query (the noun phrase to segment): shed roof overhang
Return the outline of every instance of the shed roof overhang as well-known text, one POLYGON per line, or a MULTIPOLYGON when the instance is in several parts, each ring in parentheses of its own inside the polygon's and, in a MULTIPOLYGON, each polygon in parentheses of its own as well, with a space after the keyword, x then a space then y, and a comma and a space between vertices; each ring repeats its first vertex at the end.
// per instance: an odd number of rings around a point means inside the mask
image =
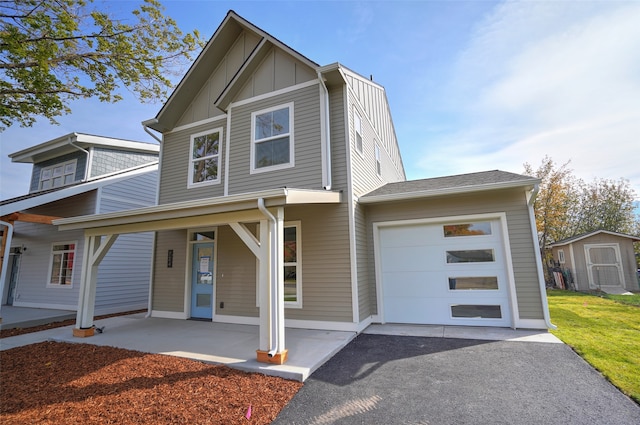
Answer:
POLYGON ((311 204, 336 204, 341 202, 341 192, 320 190, 280 188, 276 189, 235 195, 179 202, 117 212, 59 219, 52 222, 62 231, 84 229, 87 236, 128 233, 189 228, 207 225, 218 225, 233 222, 249 222, 263 219, 264 215, 258 210, 258 200, 263 198, 266 208, 290 205, 311 204))
POLYGON ((474 193, 493 190, 520 188, 524 190, 534 190, 535 186, 540 181, 536 179, 529 179, 525 180, 519 181, 502 182, 442 188, 384 194, 360 197, 358 202, 364 204, 372 204, 388 202, 406 201, 434 197, 474 193))

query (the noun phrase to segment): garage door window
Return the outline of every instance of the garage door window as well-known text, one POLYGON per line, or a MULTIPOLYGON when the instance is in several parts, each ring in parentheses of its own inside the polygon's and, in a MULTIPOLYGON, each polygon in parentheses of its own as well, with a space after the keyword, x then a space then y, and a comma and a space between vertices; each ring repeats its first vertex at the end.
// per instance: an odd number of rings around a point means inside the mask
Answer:
POLYGON ((473 236, 492 235, 491 227, 491 223, 487 221, 488 222, 476 222, 446 225, 443 226, 444 236, 448 237, 473 236))
POLYGON ((493 276, 489 277, 457 277, 449 278, 449 290, 498 290, 498 282, 497 277, 493 276))
POLYGON ((500 305, 462 305, 451 305, 452 318, 467 318, 490 319, 498 319, 502 318, 501 309, 500 305))
POLYGON ((446 262, 451 264, 458 263, 470 263, 491 262, 495 262, 494 249, 481 249, 479 250, 466 250, 446 251, 446 262))

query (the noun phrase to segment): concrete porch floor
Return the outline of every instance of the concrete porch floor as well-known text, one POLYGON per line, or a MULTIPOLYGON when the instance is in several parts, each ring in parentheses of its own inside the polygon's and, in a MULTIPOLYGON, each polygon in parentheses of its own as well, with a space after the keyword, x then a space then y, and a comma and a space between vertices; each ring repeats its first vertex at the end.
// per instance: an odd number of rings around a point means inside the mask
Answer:
POLYGON ((356 336, 355 332, 328 331, 287 328, 285 332, 285 344, 288 350, 288 361, 283 365, 273 365, 256 362, 256 351, 258 347, 259 335, 257 326, 216 323, 199 321, 153 318, 146 318, 144 313, 114 317, 95 321, 95 327, 105 327, 103 332, 87 338, 77 338, 72 335, 72 326, 65 327, 0 339, 0 351, 43 341, 50 341, 92 344, 183 357, 206 362, 225 365, 248 372, 256 372, 288 379, 303 381, 312 373, 346 345, 356 336))

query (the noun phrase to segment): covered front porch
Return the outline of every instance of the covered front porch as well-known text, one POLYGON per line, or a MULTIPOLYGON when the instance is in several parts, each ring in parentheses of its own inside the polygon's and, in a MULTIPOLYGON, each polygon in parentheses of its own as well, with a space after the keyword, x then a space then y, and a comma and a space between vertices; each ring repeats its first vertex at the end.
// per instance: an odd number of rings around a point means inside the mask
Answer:
MULTIPOLYGON (((257 297, 260 305, 257 332, 254 338, 254 354, 260 362, 282 364, 287 361, 289 347, 285 343, 289 331, 285 332, 284 317, 284 288, 283 237, 284 209, 289 205, 312 204, 340 204, 341 195, 337 192, 281 188, 273 190, 169 204, 121 212, 56 220, 54 224, 61 230, 84 229, 85 236, 80 284, 80 293, 76 325, 73 332, 76 337, 94 336, 94 311, 97 270, 102 260, 119 235, 138 232, 184 230, 228 226, 257 259, 257 297), (257 225, 254 231, 246 226, 252 223, 257 225)), ((180 313, 167 316, 175 319, 179 316, 186 318, 192 317, 193 307, 185 302, 184 310, 180 313)), ((181 320, 174 323, 179 326, 185 322, 181 320)), ((151 312, 155 311, 154 306, 150 306, 151 312)), ((185 294, 185 301, 191 297, 185 294)))

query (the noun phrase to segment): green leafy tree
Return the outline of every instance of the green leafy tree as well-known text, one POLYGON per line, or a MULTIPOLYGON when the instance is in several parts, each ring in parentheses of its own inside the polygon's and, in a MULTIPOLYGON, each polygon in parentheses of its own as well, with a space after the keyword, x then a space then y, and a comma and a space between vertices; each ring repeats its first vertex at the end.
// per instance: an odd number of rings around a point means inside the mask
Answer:
POLYGON ((179 73, 190 58, 191 54, 203 45, 198 32, 183 34, 171 18, 163 16, 164 9, 157 0, 143 0, 127 19, 118 20, 90 5, 93 0, 0 0, 0 130, 17 123, 25 127, 31 126, 39 116, 47 118, 52 123, 56 123, 55 117, 70 113, 69 102, 76 99, 94 97, 106 102, 115 102, 121 99, 119 89, 123 87, 136 94, 140 102, 165 100, 172 83, 168 77, 179 73))
POLYGON ((631 187, 628 180, 623 179, 617 180, 597 179, 589 184, 581 183, 579 201, 573 226, 573 234, 579 234, 601 229, 627 234, 633 234, 638 226, 634 203, 635 193, 631 187))
POLYGON ((539 190, 534 206, 535 215, 542 258, 546 260, 545 247, 551 243, 572 236, 572 231, 571 227, 572 217, 575 213, 575 207, 578 203, 576 187, 576 180, 572 174, 572 170, 568 168, 569 161, 558 167, 550 157, 545 156, 538 168, 534 170, 530 164, 524 163, 525 174, 541 179, 539 190))

